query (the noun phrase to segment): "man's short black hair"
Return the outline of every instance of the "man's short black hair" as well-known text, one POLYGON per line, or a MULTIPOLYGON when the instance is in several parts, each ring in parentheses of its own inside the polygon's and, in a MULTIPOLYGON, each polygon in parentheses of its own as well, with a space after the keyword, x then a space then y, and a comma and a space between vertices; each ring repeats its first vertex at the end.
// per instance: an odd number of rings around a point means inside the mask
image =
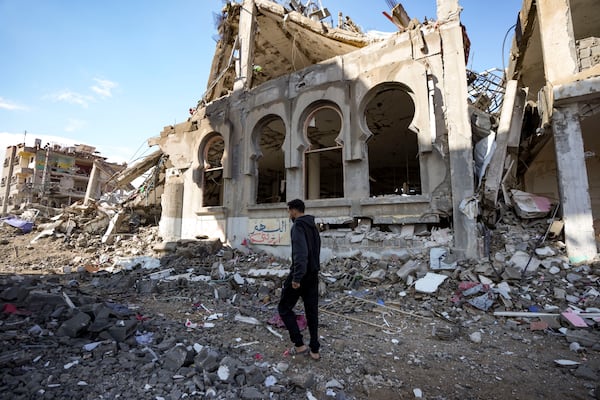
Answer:
POLYGON ((306 212, 305 211, 305 205, 303 201, 299 199, 295 199, 287 203, 288 208, 290 209, 294 209, 302 213, 306 212))

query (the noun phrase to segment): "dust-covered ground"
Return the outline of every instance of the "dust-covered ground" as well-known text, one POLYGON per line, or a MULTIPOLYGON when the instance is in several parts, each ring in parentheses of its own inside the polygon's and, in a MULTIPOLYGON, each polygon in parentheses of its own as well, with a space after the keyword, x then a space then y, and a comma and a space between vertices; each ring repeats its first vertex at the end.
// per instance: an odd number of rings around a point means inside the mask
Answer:
POLYGON ((586 317, 586 328, 575 328, 558 315, 568 307, 591 314, 598 310, 599 265, 569 266, 560 242, 547 243, 551 253, 535 256, 542 262, 520 280, 510 274, 511 257, 517 250, 530 251, 526 238, 535 238, 536 230, 518 225, 499 230, 493 235, 492 259, 460 264, 454 269, 434 272, 449 276, 432 294, 415 291, 415 281, 429 272, 428 248, 382 259, 365 259, 358 254, 348 259, 333 259, 322 265, 320 329, 321 361, 284 354, 291 345, 285 330, 277 326, 276 308, 283 274, 289 263, 250 250, 234 251, 209 240, 182 241, 164 247, 155 227, 141 228, 137 233, 118 236, 110 246, 92 234, 54 235, 30 242, 39 232, 21 234, 11 227, 0 225, 0 306, 0 399, 177 399, 188 398, 245 399, 408 399, 588 399, 599 398, 600 349, 598 322, 586 317), (509 317, 493 315, 497 311, 533 312, 537 314, 509 317), (488 309, 476 308, 474 298, 490 300, 488 309), (257 276, 256 269, 266 270, 266 276, 257 276), (491 290, 505 287, 509 292, 491 290))

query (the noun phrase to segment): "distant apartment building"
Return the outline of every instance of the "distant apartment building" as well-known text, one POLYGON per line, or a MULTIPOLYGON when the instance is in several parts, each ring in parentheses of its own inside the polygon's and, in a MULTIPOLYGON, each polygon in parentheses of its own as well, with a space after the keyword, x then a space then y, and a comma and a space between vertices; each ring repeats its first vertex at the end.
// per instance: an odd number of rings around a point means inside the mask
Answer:
POLYGON ((0 204, 2 204, 2 214, 24 203, 38 203, 52 207, 60 207, 67 206, 86 197, 97 198, 103 193, 114 189, 110 178, 127 166, 105 162, 106 158, 97 154, 94 147, 86 145, 65 146, 47 143, 43 147, 40 139, 36 139, 33 148, 22 143, 7 147, 0 184, 0 204))

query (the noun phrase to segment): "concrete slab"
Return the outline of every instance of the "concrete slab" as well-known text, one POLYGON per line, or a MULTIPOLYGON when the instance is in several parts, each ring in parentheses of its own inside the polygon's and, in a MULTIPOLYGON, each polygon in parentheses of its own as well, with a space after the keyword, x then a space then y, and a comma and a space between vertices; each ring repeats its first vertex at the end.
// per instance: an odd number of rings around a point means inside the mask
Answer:
POLYGON ((434 293, 438 288, 448 277, 444 275, 433 273, 427 273, 424 277, 420 279, 415 282, 415 291, 423 293, 434 293))

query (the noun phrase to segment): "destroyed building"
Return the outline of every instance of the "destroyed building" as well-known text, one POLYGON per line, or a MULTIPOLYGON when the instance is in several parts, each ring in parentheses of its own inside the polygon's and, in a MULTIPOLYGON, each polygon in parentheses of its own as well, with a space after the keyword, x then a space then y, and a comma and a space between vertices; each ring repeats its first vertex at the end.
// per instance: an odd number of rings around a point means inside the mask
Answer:
MULTIPOLYGON (((459 211, 460 202, 473 196, 473 160, 467 104, 467 83, 465 78, 465 32, 459 21, 457 1, 440 1, 437 24, 411 21, 398 8, 393 18, 401 28, 387 38, 371 38, 357 30, 351 20, 340 17, 341 25, 336 29, 318 20, 326 11, 301 13, 267 0, 258 0, 225 6, 207 92, 188 122, 166 127, 158 138, 152 139, 169 157, 160 232, 165 239, 205 236, 219 237, 237 247, 244 243, 275 245, 266 250, 277 253, 280 246, 289 244, 286 202, 294 198, 307 199, 307 206, 325 227, 350 227, 366 221, 377 226, 436 223, 454 213, 455 250, 469 256, 476 255, 475 219, 459 211)), ((345 244, 326 237, 323 246, 333 252, 344 250, 345 244)))
POLYGON ((0 202, 2 206, 2 214, 6 214, 11 208, 18 207, 24 203, 36 203, 57 208, 70 205, 74 202, 86 198, 99 198, 102 193, 113 191, 115 185, 110 181, 113 176, 125 168, 125 165, 106 162, 106 158, 97 154, 94 147, 81 144, 73 146, 65 146, 49 143, 42 147, 41 140, 36 138, 34 146, 27 146, 23 143, 7 147, 0 186, 0 202))
MULTIPOLYGON (((164 128, 159 137, 151 139, 168 156, 160 226, 161 236, 166 240, 204 236, 217 237, 235 247, 250 245, 277 255, 289 254, 289 225, 286 202, 296 197, 304 200, 323 228, 324 255, 348 254, 352 249, 378 252, 412 245, 411 234, 416 229, 451 223, 453 231, 453 251, 458 257, 477 258, 482 252, 482 234, 477 223, 482 199, 491 225, 501 201, 510 205, 510 188, 527 190, 546 195, 552 193, 551 185, 538 186, 543 179, 549 184, 559 176, 567 246, 572 259, 587 260, 596 256, 590 205, 579 198, 587 196, 587 177, 568 178, 572 170, 584 175, 586 154, 579 146, 577 167, 569 161, 550 175, 533 174, 534 166, 544 167, 541 136, 550 137, 565 129, 581 138, 581 126, 568 127, 561 120, 561 110, 551 118, 548 111, 540 112, 539 97, 548 110, 563 104, 579 109, 577 116, 594 114, 593 97, 597 87, 592 68, 580 66, 581 56, 569 45, 573 43, 595 55, 591 30, 600 26, 586 9, 599 7, 591 1, 576 0, 535 7, 535 3, 527 0, 518 18, 507 83, 501 82, 498 97, 471 94, 479 78, 465 69, 470 43, 465 27, 461 25, 458 0, 437 0, 437 21, 410 19, 398 3, 388 16, 399 30, 388 36, 372 37, 360 31, 350 18, 339 15, 337 28, 326 22, 329 11, 310 2, 304 7, 293 1, 285 6, 269 0, 246 0, 242 3, 228 3, 223 9, 207 91, 186 122, 164 128), (539 44, 556 33, 562 40, 548 42, 544 51, 572 56, 570 69, 543 55, 539 44), (474 160, 474 144, 483 140, 491 143, 485 154, 494 156, 488 166, 474 160), (523 153, 514 152, 523 142, 533 142, 526 154, 534 163, 524 170, 523 153), (507 154, 516 156, 511 174, 504 172, 507 154), (558 84, 566 84, 562 99, 556 92, 558 84), (502 103, 505 85, 511 101, 502 103), (580 233, 572 231, 580 222, 584 228, 580 233), (584 77, 589 84, 581 89, 579 82, 584 77), (381 237, 384 232, 401 233, 409 233, 381 237), (583 103, 573 97, 576 87, 583 103), (551 21, 560 18, 560 29, 551 21), (501 116, 492 108, 502 106, 501 116)), ((558 158, 570 153, 557 145, 558 158)))
POLYGON ((506 77, 506 95, 496 141, 497 146, 487 174, 482 201, 493 208, 497 204, 498 190, 517 186, 528 192, 544 196, 560 204, 568 257, 574 263, 588 261, 597 255, 597 240, 593 231, 600 232, 600 143, 596 133, 600 120, 600 2, 593 0, 564 0, 552 2, 525 0, 517 22, 506 77))

